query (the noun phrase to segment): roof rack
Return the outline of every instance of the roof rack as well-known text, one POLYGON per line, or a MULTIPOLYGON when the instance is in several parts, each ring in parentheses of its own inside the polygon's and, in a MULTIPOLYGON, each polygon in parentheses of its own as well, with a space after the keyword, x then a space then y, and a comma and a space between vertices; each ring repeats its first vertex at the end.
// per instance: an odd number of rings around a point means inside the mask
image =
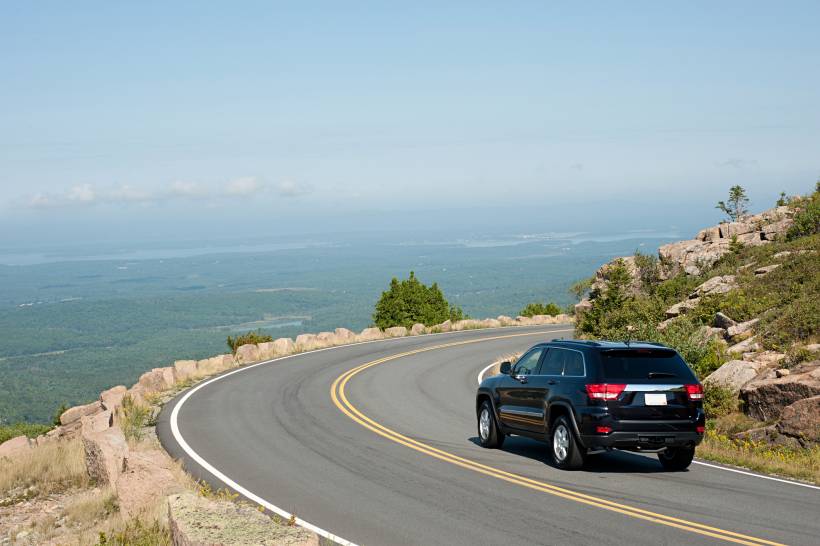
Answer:
POLYGON ((565 343, 582 345, 591 346, 601 346, 601 344, 595 341, 591 340, 587 340, 567 339, 554 338, 550 342, 565 343))

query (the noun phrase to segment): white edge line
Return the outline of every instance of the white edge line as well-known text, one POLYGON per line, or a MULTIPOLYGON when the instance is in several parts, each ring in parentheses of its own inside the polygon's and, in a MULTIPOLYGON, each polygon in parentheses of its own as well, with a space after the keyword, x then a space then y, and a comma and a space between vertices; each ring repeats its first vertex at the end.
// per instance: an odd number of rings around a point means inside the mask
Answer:
POLYGON ((740 474, 774 481, 813 489, 820 490, 820 487, 814 485, 791 480, 774 477, 728 467, 708 463, 696 460, 692 463, 708 467, 736 473, 740 474))
MULTIPOLYGON (((694 460, 693 463, 712 468, 740 474, 779 482, 818 490, 820 490, 820 486, 800 482, 776 477, 759 474, 743 470, 708 463, 697 460, 694 460)), ((484 378, 484 374, 496 363, 494 362, 484 368, 479 372, 477 378, 479 386, 484 378)), ((554 332, 569 331, 567 330, 557 330, 554 332)))
MULTIPOLYGON (((240 367, 234 370, 212 378, 192 388, 176 403, 170 417, 171 432, 180 447, 199 465, 230 488, 250 500, 286 519, 290 519, 294 515, 275 505, 245 488, 217 469, 197 453, 184 439, 179 429, 178 422, 179 410, 194 393, 210 384, 229 376, 258 366, 280 361, 310 353, 314 353, 369 343, 423 336, 402 336, 400 337, 359 342, 324 348, 285 356, 240 367)), ((344 546, 356 546, 356 544, 297 517, 294 523, 321 536, 344 546)), ((517 327, 502 327, 500 328, 487 328, 481 330, 509 330, 517 327)), ((431 334, 424 334, 426 336, 452 334, 460 331, 431 334)), ((533 332, 534 335, 542 332, 533 332)), ((538 325, 537 327, 550 325, 538 325)), ((461 332, 472 330, 461 330, 461 332)))

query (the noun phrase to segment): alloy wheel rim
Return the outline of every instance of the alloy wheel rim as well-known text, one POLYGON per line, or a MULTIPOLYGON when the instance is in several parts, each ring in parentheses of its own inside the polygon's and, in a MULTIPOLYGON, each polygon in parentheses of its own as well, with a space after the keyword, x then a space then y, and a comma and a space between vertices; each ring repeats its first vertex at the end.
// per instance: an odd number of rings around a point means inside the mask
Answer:
POLYGON ((482 440, 486 440, 489 436, 490 424, 490 418, 488 410, 485 407, 481 412, 479 420, 479 429, 482 440))
POLYGON ((562 461, 566 458, 569 446, 569 438, 567 428, 563 425, 559 425, 556 429, 553 436, 553 449, 555 457, 558 461, 562 461))

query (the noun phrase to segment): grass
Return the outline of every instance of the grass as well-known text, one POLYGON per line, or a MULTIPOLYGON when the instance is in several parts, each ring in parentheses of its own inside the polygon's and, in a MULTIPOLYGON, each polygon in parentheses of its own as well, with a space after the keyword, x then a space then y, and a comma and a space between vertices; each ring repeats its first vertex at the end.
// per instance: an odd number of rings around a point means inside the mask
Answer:
POLYGON ((107 531, 100 531, 96 542, 90 544, 100 546, 170 546, 172 541, 170 532, 166 524, 157 520, 150 522, 144 522, 138 518, 123 523, 107 531))
POLYGON ((102 491, 96 490, 92 490, 78 496, 69 503, 65 509, 65 514, 68 521, 75 525, 86 527, 98 521, 106 519, 110 516, 117 513, 119 509, 116 493, 112 490, 108 488, 102 491))
POLYGON ((820 486, 820 446, 803 449, 798 449, 745 440, 732 439, 729 434, 709 426, 703 441, 697 448, 697 456, 703 459, 745 468, 766 474, 775 475, 811 482, 820 486))
POLYGON ((12 438, 24 435, 30 438, 34 438, 51 430, 53 427, 48 425, 24 423, 15 423, 17 424, 5 425, 0 425, 0 444, 12 438))
POLYGON ((87 488, 90 482, 86 472, 83 446, 79 438, 75 440, 56 442, 39 446, 24 457, 17 457, 0 465, 0 494, 5 494, 16 488, 32 488, 33 492, 32 496, 46 495, 63 491, 73 488, 87 488))

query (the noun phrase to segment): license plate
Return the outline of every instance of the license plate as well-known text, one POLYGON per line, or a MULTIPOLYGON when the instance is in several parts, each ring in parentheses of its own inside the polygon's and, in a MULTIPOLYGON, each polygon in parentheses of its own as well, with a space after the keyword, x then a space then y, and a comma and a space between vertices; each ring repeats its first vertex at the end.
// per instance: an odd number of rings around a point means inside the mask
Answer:
POLYGON ((650 406, 663 406, 667 405, 667 400, 665 392, 660 394, 654 393, 647 393, 643 395, 645 400, 645 405, 650 406))

